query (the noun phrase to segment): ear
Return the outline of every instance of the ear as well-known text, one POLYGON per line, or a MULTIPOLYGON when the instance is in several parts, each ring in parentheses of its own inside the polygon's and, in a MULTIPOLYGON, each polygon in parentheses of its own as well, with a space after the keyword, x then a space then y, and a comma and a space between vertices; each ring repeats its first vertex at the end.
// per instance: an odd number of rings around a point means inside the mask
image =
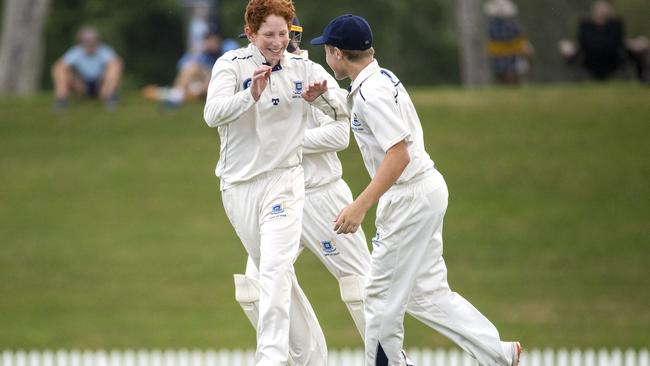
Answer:
POLYGON ((339 48, 335 47, 333 47, 336 58, 340 60, 343 59, 343 53, 339 48))
POLYGON ((245 27, 244 31, 249 41, 249 42, 253 43, 255 40, 255 34, 251 29, 249 26, 245 26, 245 27))

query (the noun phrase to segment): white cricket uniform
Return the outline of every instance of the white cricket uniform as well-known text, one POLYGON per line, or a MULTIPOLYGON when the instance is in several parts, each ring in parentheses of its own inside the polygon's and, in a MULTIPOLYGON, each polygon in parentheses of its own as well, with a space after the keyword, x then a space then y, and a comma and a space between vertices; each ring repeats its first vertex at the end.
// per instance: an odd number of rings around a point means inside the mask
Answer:
MULTIPOLYGON (((303 213, 303 223, 299 254, 305 248, 309 249, 325 266, 336 279, 342 281, 353 280, 354 276, 364 287, 370 267, 370 255, 363 230, 359 229, 355 234, 337 235, 333 228, 333 221, 342 209, 353 201, 351 191, 342 177, 342 167, 336 152, 347 148, 349 141, 349 122, 336 120, 316 108, 312 108, 307 116, 307 129, 304 134, 302 163, 305 179, 305 203, 303 213)), ((345 287, 342 283, 341 288, 342 298, 346 303, 354 321, 362 336, 365 326, 363 319, 362 306, 363 297, 347 296, 345 287), (359 313, 355 314, 354 306, 350 302, 359 302, 359 313)), ((256 270, 249 259, 246 270, 246 276, 257 278, 256 270)), ((338 85, 332 77, 327 84, 338 85)), ((299 56, 307 59, 307 50, 299 56)))
MULTIPOLYGON (((352 274, 365 276, 369 270, 370 256, 363 233, 360 229, 356 235, 337 235, 333 229, 333 221, 341 209, 352 202, 352 196, 349 188, 342 178, 342 166, 336 152, 347 148, 349 141, 349 122, 334 119, 317 108, 311 108, 307 115, 306 128, 303 143, 303 159, 301 164, 304 170, 305 184, 305 207, 303 211, 303 229, 301 241, 301 249, 306 247, 316 255, 336 278, 352 274)), ((338 85, 334 79, 330 77, 328 84, 338 85)), ((307 50, 300 57, 307 59, 307 50)))
POLYGON ((497 329, 467 301, 449 288, 443 256, 442 231, 444 215, 447 207, 448 193, 446 183, 425 150, 421 125, 409 95, 396 76, 373 61, 353 81, 348 99, 351 104, 351 126, 368 172, 373 178, 388 149, 402 141, 407 141, 410 162, 395 184, 379 199, 376 218, 377 233, 373 240, 372 262, 369 281, 366 291, 366 332, 365 341, 367 366, 384 365, 398 366, 401 361, 403 341, 403 318, 406 311, 419 320, 448 337, 478 360, 480 365, 509 365, 505 342, 500 341, 497 329))
MULTIPOLYGON (((309 353, 318 355, 319 360, 309 360, 309 365, 325 365, 327 355, 324 337, 309 303, 297 284, 293 263, 299 247, 304 199, 304 175, 300 165, 306 116, 310 109, 300 95, 303 85, 312 81, 319 81, 330 76, 318 65, 286 53, 279 65, 273 68, 268 85, 257 102, 253 99, 249 86, 255 69, 265 63, 265 59, 259 50, 252 44, 247 47, 227 52, 214 64, 204 112, 205 121, 209 126, 218 128, 221 149, 215 174, 221 178, 222 199, 227 216, 259 271, 260 293, 257 341, 257 366, 287 365, 289 350, 289 328, 298 313, 310 329, 317 328, 318 337, 314 338, 309 353)), ((334 87, 315 103, 344 121, 347 117, 344 93, 334 87)))

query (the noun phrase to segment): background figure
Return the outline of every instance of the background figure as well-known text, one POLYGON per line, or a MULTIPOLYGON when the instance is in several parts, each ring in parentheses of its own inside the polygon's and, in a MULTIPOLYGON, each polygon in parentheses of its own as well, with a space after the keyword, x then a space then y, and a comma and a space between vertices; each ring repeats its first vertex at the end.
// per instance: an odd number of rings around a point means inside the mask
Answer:
POLYGON ((591 17, 580 22, 577 37, 577 45, 571 41, 566 39, 561 40, 558 45, 561 55, 570 63, 577 63, 585 69, 591 78, 598 80, 604 80, 619 74, 624 75, 626 71, 626 60, 630 59, 635 67, 637 76, 641 80, 648 81, 647 68, 647 61, 648 39, 642 36, 632 39, 625 39, 625 29, 623 20, 614 16, 611 5, 606 1, 595 1, 591 8, 591 17))
POLYGON ((187 101, 202 99, 206 95, 211 73, 212 67, 218 58, 224 53, 233 48, 232 44, 225 48, 222 34, 217 31, 210 31, 204 36, 200 52, 196 53, 189 51, 183 55, 177 64, 177 74, 172 87, 161 87, 154 85, 148 85, 143 90, 143 95, 148 99, 162 101, 169 107, 176 107, 187 101))
POLYGON ((116 107, 117 99, 117 91, 122 73, 123 65, 122 61, 111 47, 100 42, 99 33, 94 27, 86 26, 78 30, 78 44, 67 51, 52 67, 52 76, 55 89, 55 110, 59 111, 66 108, 71 94, 75 92, 90 97, 99 97, 105 101, 107 110, 112 110, 116 107))
POLYGON ((203 41, 206 35, 210 30, 209 18, 210 14, 210 4, 206 1, 200 1, 192 5, 191 11, 192 13, 188 26, 187 51, 191 53, 200 53, 202 50, 203 41))
POLYGON ((491 0, 484 4, 484 10, 488 18, 488 39, 487 50, 496 83, 514 85, 519 84, 525 80, 530 68, 529 62, 533 55, 534 51, 532 46, 523 33, 520 25, 516 18, 517 14, 517 6, 509 0, 491 0))
POLYGON ((532 46, 523 33, 520 25, 517 19, 517 6, 509 0, 490 0, 484 4, 484 10, 488 18, 488 39, 487 50, 490 60, 493 74, 496 82, 503 84, 517 85, 524 81, 530 69, 529 62, 533 55, 534 51, 532 46))

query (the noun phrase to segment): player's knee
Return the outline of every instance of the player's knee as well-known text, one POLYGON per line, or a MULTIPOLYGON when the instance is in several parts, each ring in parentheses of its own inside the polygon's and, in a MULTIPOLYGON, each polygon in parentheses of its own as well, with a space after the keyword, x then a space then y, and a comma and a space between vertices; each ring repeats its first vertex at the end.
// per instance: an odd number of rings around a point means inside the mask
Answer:
POLYGON ((235 293, 236 301, 240 303, 251 303, 259 301, 260 293, 260 287, 259 283, 256 279, 243 275, 239 274, 235 274, 234 277, 235 289, 235 293))
POLYGON ((357 275, 351 275, 339 278, 340 293, 342 301, 346 303, 363 302, 365 297, 365 285, 366 281, 365 278, 357 275))

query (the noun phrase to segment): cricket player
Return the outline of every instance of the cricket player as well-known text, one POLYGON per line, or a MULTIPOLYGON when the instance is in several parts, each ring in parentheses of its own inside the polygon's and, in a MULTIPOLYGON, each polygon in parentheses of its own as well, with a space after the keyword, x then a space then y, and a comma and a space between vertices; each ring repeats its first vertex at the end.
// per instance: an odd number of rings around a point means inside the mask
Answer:
MULTIPOLYGON (((302 86, 306 84, 326 85, 327 72, 307 60, 287 57, 285 52, 289 39, 289 27, 296 11, 291 0, 250 0, 245 11, 245 32, 252 43, 247 47, 228 52, 218 59, 213 68, 203 116, 207 124, 218 129, 220 140, 220 154, 215 173, 220 177, 221 194, 225 211, 248 254, 259 271, 259 314, 256 359, 256 366, 278 366, 287 364, 289 355, 289 322, 316 330, 307 348, 300 351, 301 364, 326 366, 327 353, 323 334, 311 307, 296 281, 293 263, 299 247, 304 199, 304 179, 302 165, 302 145, 310 106, 303 101, 302 86)), ((337 87, 319 96, 306 95, 320 108, 327 110, 339 120, 348 119, 345 96, 337 87)))
MULTIPOLYGON (((337 233, 353 233, 357 231, 368 209, 377 202, 376 225, 377 233, 373 240, 373 251, 365 304, 366 325, 365 340, 366 366, 381 365, 398 366, 402 360, 403 318, 406 311, 427 325, 439 331, 477 359, 480 365, 498 366, 517 365, 521 350, 519 342, 501 342, 497 329, 476 309, 460 295, 450 290, 447 280, 447 272, 442 253, 442 227, 448 199, 446 183, 425 150, 421 125, 413 104, 404 86, 393 73, 380 67, 374 57, 373 40, 370 26, 363 18, 348 14, 336 18, 327 25, 322 35, 310 41, 315 45, 325 45, 326 60, 338 80, 350 78, 352 82, 348 98, 351 109, 351 126, 367 169, 372 179, 364 191, 338 214, 334 227, 337 233)), ((305 93, 307 101, 326 88, 321 84, 309 84, 305 93)))
MULTIPOLYGON (((349 122, 334 119, 313 106, 307 116, 307 127, 303 141, 303 166, 305 178, 305 203, 303 211, 303 225, 298 255, 306 248, 314 254, 337 280, 339 284, 341 298, 347 307, 358 330, 363 338, 365 327, 363 304, 365 284, 370 267, 370 255, 363 232, 360 228, 356 233, 348 235, 337 234, 332 228, 332 220, 341 209, 352 202, 352 195, 348 186, 342 178, 342 168, 336 152, 347 148, 349 141, 349 122)), ((257 327, 258 298, 257 269, 249 257, 246 269, 246 275, 235 274, 236 297, 253 326, 257 327)), ((295 16, 291 28, 288 50, 294 55, 308 60, 308 52, 299 48, 303 30, 295 16)), ((295 363, 294 349, 302 349, 301 342, 305 339, 309 339, 310 329, 299 329, 291 325, 290 349, 295 363)), ((336 81, 331 77, 327 79, 330 86, 337 86, 336 81)))

